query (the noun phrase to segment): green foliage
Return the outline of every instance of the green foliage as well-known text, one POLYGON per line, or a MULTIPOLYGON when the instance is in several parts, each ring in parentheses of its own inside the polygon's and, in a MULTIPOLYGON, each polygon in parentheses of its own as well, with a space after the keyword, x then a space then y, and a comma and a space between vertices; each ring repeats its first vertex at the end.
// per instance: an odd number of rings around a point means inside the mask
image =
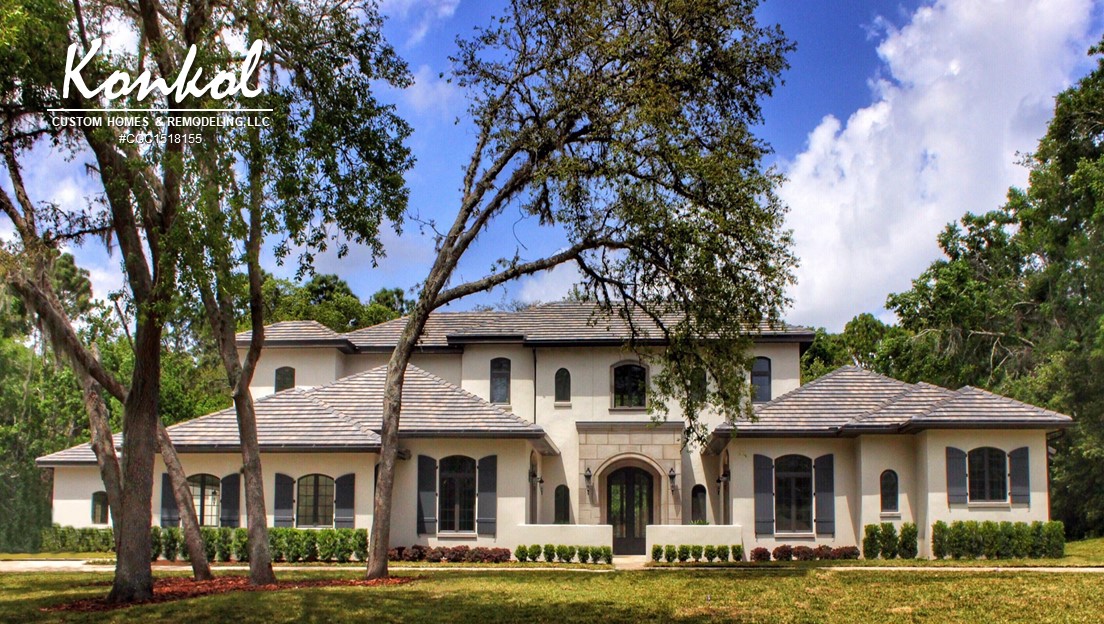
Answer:
POLYGON ((317 559, 325 562, 337 559, 337 553, 341 546, 341 539, 335 529, 322 529, 317 532, 317 559))
POLYGON ((557 554, 556 550, 556 546, 552 544, 545 544, 543 548, 543 553, 544 561, 550 563, 554 562, 557 554))
POLYGON ((935 559, 942 559, 950 554, 949 547, 949 528, 946 522, 942 521, 938 521, 932 525, 932 554, 935 559))
POLYGON ((740 545, 733 545, 731 549, 732 559, 734 561, 744 561, 744 547, 741 543, 740 545))
POLYGON ((679 562, 685 562, 689 559, 690 555, 690 549, 689 545, 679 545, 677 548, 677 557, 679 562))
POLYGON ((528 552, 529 560, 535 562, 539 561, 542 553, 542 547, 538 544, 534 544, 529 546, 528 552))
MULTIPOLYGON (((352 291, 348 283, 334 274, 316 274, 302 286, 290 281, 268 276, 263 285, 265 316, 266 323, 296 320, 314 320, 338 332, 345 332, 381 323, 398 317, 410 309, 412 303, 404 297, 402 289, 381 289, 367 302, 362 302, 352 291)), ((243 318, 241 329, 248 329, 248 318, 243 318)))
POLYGON ((359 561, 367 561, 368 542, 369 544, 367 529, 355 529, 354 538, 354 554, 359 561))
POLYGON ((695 544, 690 546, 690 554, 694 561, 697 562, 701 560, 703 553, 703 546, 695 544))
POLYGON ((612 564, 613 555, 612 546, 601 546, 601 554, 602 560, 606 565, 612 564))
POLYGON ((676 561, 678 555, 677 548, 675 545, 665 545, 664 550, 664 560, 669 563, 676 561))
POLYGON ((988 559, 995 559, 1000 556, 999 541, 1000 528, 998 523, 993 521, 985 521, 980 524, 980 532, 979 537, 982 543, 982 554, 988 559))
POLYGON ((883 558, 889 560, 896 558, 898 553, 899 539, 895 525, 891 522, 883 522, 881 526, 880 534, 878 539, 880 546, 880 553, 883 558))
POLYGON ((211 527, 200 527, 201 535, 207 560, 210 562, 215 561, 218 549, 219 533, 217 528, 211 527))
POLYGON ((515 550, 514 555, 518 562, 526 562, 528 558, 528 548, 524 545, 518 545, 515 550))
POLYGON ((151 527, 151 560, 155 561, 160 558, 162 550, 162 536, 161 527, 155 525, 151 527))
POLYGON ((862 542, 862 549, 864 558, 869 559, 877 559, 882 550, 881 539, 881 527, 876 524, 869 524, 864 526, 864 536, 862 542))
POLYGON ((578 559, 580 563, 587 563, 590 557, 591 548, 587 546, 578 546, 577 549, 578 559))
POLYGON ((180 529, 177 527, 164 527, 161 532, 162 556, 168 561, 176 561, 179 555, 182 544, 180 529))
POLYGON ((707 562, 713 562, 717 557, 717 548, 713 545, 706 545, 703 551, 703 555, 707 562))
POLYGON ((651 550, 651 558, 653 562, 659 562, 663 556, 664 549, 663 545, 658 544, 654 544, 651 550))
POLYGON ((898 552, 901 559, 915 559, 918 554, 918 528, 914 523, 908 522, 904 522, 901 527, 898 552))
POLYGON ((1045 523, 1043 533, 1043 542, 1045 543, 1044 556, 1048 558, 1060 558, 1064 556, 1065 548, 1065 529, 1061 521, 1052 521, 1045 523))
MULTIPOLYGON (((729 561, 730 550, 728 545, 720 545, 716 547, 717 557, 719 561, 724 562, 729 561)), ((740 558, 742 560, 742 552, 740 558)))
POLYGON ((555 549, 556 553, 556 557, 560 563, 566 563, 570 562, 573 557, 572 555, 569 555, 568 547, 564 545, 557 545, 555 549))
POLYGON ((248 562, 250 554, 248 535, 248 529, 243 527, 233 529, 233 539, 232 546, 234 557, 238 562, 248 562))

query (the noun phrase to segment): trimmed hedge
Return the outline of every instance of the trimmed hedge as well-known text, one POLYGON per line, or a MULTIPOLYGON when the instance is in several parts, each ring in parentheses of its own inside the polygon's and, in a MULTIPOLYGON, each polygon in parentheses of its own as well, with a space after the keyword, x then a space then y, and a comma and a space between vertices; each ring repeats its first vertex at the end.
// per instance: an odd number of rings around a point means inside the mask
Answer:
POLYGON ((63 527, 56 524, 50 527, 42 529, 40 550, 46 552, 107 552, 114 551, 114 538, 112 528, 85 528, 63 527))
POLYGON ((1026 523, 1005 521, 1001 522, 953 521, 950 525, 940 520, 932 525, 932 553, 934 558, 942 559, 948 556, 954 559, 974 559, 982 557, 989 559, 1029 558, 1060 558, 1064 556, 1065 542, 1064 524, 1060 521, 1026 523))

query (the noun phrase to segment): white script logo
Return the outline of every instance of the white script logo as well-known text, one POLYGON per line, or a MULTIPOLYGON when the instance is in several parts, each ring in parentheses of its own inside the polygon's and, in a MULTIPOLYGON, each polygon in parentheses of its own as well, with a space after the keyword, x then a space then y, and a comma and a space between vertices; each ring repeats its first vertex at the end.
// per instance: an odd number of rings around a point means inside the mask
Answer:
POLYGON ((249 88, 250 79, 260 63, 263 46, 263 40, 254 40, 240 66, 240 78, 234 72, 220 71, 204 86, 198 85, 203 73, 202 69, 196 69, 194 75, 189 78, 196 54, 196 45, 191 46, 175 81, 170 87, 163 78, 152 79, 149 70, 143 71, 134 81, 126 72, 116 71, 95 89, 89 89, 80 73, 83 68, 89 63, 101 47, 101 39, 92 39, 88 53, 74 66, 78 51, 78 44, 74 43, 68 49, 62 96, 68 98, 71 83, 85 98, 94 98, 102 94, 110 101, 138 90, 137 100, 142 101, 152 92, 156 90, 166 97, 173 95, 177 104, 189 96, 201 97, 208 92, 216 101, 239 92, 246 97, 253 97, 261 93, 261 88, 249 88))

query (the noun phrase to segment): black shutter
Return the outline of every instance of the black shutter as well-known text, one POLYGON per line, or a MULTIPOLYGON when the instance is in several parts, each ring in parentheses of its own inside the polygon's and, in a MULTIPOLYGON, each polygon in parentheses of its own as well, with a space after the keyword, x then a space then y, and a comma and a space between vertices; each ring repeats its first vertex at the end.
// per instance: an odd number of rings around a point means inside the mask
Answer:
POLYGON ((355 499, 355 474, 351 473, 341 476, 335 480, 335 528, 355 528, 355 521, 354 503, 355 499))
POLYGON ((289 476, 278 472, 275 476, 275 502, 274 527, 294 527, 294 497, 295 481, 289 476))
POLYGON ((1016 504, 1030 504, 1030 498, 1029 447, 1021 447, 1009 452, 1011 503, 1016 504))
POLYGON ((221 502, 220 517, 220 525, 224 527, 229 527, 236 528, 240 526, 240 485, 241 479, 239 473, 234 473, 225 477, 221 480, 220 491, 221 502))
POLYGON ((946 447, 946 462, 947 490, 948 504, 964 504, 968 502, 967 472, 967 453, 954 447, 946 447))
POLYGON ((497 470, 497 458, 494 454, 480 459, 478 463, 477 506, 477 514, 476 523, 478 535, 494 536, 496 532, 497 500, 496 490, 497 470))
POLYGON ((418 473, 417 520, 417 535, 436 535, 437 512, 436 495, 437 475, 436 477, 437 463, 432 457, 418 455, 418 473))
POLYGON ((168 473, 163 473, 162 478, 161 507, 161 527, 175 527, 179 526, 180 518, 177 504, 174 495, 170 477, 168 473))
POLYGON ((774 535, 774 484, 773 461, 769 457, 756 454, 753 459, 754 475, 753 474, 755 499, 755 533, 757 535, 774 535))
POLYGON ((834 535, 835 526, 834 519, 834 455, 826 454, 815 459, 814 463, 815 531, 816 535, 834 535))

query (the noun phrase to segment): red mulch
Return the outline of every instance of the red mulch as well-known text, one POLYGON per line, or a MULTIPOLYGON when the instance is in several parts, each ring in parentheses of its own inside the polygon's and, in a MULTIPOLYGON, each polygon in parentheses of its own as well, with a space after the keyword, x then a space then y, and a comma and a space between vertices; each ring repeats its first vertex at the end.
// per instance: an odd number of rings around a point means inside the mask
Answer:
POLYGON ((151 600, 140 603, 109 603, 105 597, 86 599, 49 607, 43 607, 41 611, 88 612, 108 611, 140 604, 146 604, 168 602, 210 595, 243 591, 275 591, 306 588, 347 586, 366 587, 399 585, 411 582, 414 579, 407 577, 394 577, 373 580, 353 579, 326 579, 287 581, 280 581, 275 584, 259 586, 250 585, 246 576, 222 576, 209 581, 198 581, 188 578, 181 577, 159 578, 154 580, 154 594, 151 600))

